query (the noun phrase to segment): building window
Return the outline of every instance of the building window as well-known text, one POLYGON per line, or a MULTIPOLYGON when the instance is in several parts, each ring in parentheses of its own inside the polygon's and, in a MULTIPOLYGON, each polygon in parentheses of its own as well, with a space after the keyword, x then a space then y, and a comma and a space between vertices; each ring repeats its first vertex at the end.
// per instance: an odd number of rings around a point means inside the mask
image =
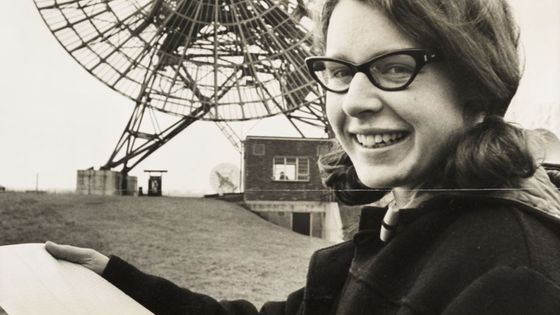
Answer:
POLYGON ((276 181, 309 181, 309 158, 305 157, 274 157, 273 162, 273 179, 276 181))
POLYGON ((265 144, 261 143, 254 143, 252 146, 252 151, 253 155, 257 156, 261 156, 265 155, 265 144))

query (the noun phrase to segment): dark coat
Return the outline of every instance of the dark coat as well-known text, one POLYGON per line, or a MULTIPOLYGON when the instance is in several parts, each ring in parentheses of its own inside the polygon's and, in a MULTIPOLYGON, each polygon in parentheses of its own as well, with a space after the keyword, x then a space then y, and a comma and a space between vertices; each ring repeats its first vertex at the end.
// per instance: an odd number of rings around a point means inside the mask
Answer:
POLYGON ((386 208, 364 207, 360 223, 360 228, 353 240, 317 251, 311 259, 306 287, 289 295, 286 301, 266 303, 260 312, 247 301, 227 301, 218 302, 211 298, 179 287, 166 280, 145 274, 118 258, 112 256, 103 276, 115 285, 156 314, 303 314, 307 315, 348 314, 549 314, 560 314, 560 194, 548 180, 541 169, 535 177, 528 179, 523 190, 493 192, 482 195, 439 195, 415 209, 402 209, 399 230, 394 238, 386 244, 379 240, 381 221, 386 208))

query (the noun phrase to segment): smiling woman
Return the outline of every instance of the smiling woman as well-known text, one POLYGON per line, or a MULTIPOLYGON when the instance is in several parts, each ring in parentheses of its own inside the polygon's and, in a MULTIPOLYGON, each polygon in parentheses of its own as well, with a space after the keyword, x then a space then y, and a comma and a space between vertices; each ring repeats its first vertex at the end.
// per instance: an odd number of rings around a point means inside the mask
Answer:
MULTIPOLYGON (((405 56, 404 49, 440 48, 436 47, 421 47, 425 43, 417 43, 406 34, 381 11, 372 9, 369 4, 355 1, 341 1, 331 15, 326 41, 326 55, 347 59, 356 63, 366 62, 374 57, 374 63, 362 73, 356 73, 349 81, 344 94, 332 93, 327 96, 327 115, 338 141, 349 156, 361 182, 369 187, 399 189, 409 191, 424 184, 435 163, 442 162, 447 142, 458 132, 474 125, 481 116, 465 114, 458 86, 452 79, 443 62, 426 63, 437 58, 428 59, 428 54, 424 51, 421 65, 411 60, 414 71, 410 72, 409 78, 391 89, 372 88, 372 82, 378 82, 381 87, 388 74, 380 75, 375 63, 382 63, 393 72, 404 67, 401 61, 383 62, 389 50, 389 58, 405 56), (402 135, 389 145, 382 138, 391 139, 395 135, 402 135), (366 28, 363 21, 370 21, 366 28), (351 45, 355 41, 361 45, 351 45)), ((408 200, 396 200, 404 205, 408 200)))
MULTIPOLYGON (((362 72, 350 71, 346 79, 345 94, 329 94, 327 98, 327 113, 342 149, 322 160, 327 183, 356 169, 361 183, 349 183, 359 189, 362 183, 370 187, 391 189, 404 185, 405 191, 413 191, 417 188, 441 188, 445 181, 449 188, 456 188, 454 174, 443 174, 446 159, 453 159, 453 141, 488 115, 503 115, 519 84, 520 75, 517 45, 518 34, 507 5, 499 1, 454 1, 439 7, 439 1, 402 2, 378 1, 373 3, 357 1, 327 1, 322 22, 323 48, 327 56, 341 56, 350 62, 360 62, 375 57, 362 72), (421 48, 436 52, 414 61, 414 69, 396 89, 383 88, 378 82, 383 79, 374 63, 384 59, 388 52, 390 57, 401 49, 421 48), (405 135, 393 146, 387 146, 382 137, 389 138, 395 134, 405 135), (358 171, 369 165, 372 171, 358 171), (373 83, 378 89, 367 88, 373 83), (372 142, 383 147, 371 147, 372 142), (347 154, 351 159, 340 157, 347 154)), ((491 178, 494 170, 488 170, 487 178, 476 184, 482 188, 490 182, 500 187, 499 179, 491 178)), ((520 163, 502 163, 499 168, 510 167, 506 174, 514 174, 520 163)), ((522 161, 523 170, 531 156, 521 154, 512 158, 513 162, 522 161)), ((512 150, 525 151, 523 142, 508 142, 512 150)), ((389 63, 392 72, 406 68, 401 61, 389 63)), ((407 203, 407 197, 397 193, 395 197, 401 206, 407 203)), ((320 77, 309 59, 308 66, 316 79, 320 77)), ((491 159, 491 152, 485 152, 485 159, 491 159)), ((492 120, 492 124, 501 124, 500 120, 492 120)), ((481 168, 476 165, 468 165, 469 168, 481 168)), ((455 169, 457 165, 451 165, 447 169, 455 169)))
MULTIPOLYGON (((311 260, 306 287, 289 295, 285 302, 269 302, 262 307, 260 314, 558 314, 560 306, 560 194, 534 156, 526 131, 505 122, 502 118, 519 84, 520 74, 517 46, 518 32, 506 0, 326 0, 321 18, 321 55, 306 59, 310 74, 326 91, 326 113, 339 145, 320 162, 325 184, 335 189, 340 201, 352 204, 366 204, 384 197, 390 202, 382 207, 365 206, 361 214, 359 229, 353 240, 318 251, 311 260)), ((247 301, 218 301, 141 272, 115 256, 109 258, 97 252, 49 243, 46 247, 54 256, 94 267, 96 271, 153 312, 160 314, 258 314, 257 310, 247 301)), ((277 162, 279 171, 289 172, 292 161, 277 162)))

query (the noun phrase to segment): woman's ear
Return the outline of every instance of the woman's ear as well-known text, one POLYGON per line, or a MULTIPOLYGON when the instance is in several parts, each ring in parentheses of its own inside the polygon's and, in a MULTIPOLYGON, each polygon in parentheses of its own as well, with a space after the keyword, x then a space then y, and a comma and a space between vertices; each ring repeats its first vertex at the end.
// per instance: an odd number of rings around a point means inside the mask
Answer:
POLYGON ((474 125, 481 123, 482 123, 487 116, 488 114, 484 112, 478 112, 473 115, 473 121, 474 125))
POLYGON ((463 117, 465 117, 465 121, 466 125, 475 126, 483 122, 484 120, 489 114, 485 105, 481 104, 479 99, 476 98, 473 94, 473 92, 469 92, 468 88, 463 89, 465 90, 460 90, 459 95, 462 102, 463 117))
POLYGON ((467 127, 473 127, 483 122, 485 118, 486 118, 488 114, 486 112, 482 111, 474 111, 472 108, 472 103, 470 108, 468 103, 468 101, 463 107, 463 116, 465 120, 465 124, 467 127))

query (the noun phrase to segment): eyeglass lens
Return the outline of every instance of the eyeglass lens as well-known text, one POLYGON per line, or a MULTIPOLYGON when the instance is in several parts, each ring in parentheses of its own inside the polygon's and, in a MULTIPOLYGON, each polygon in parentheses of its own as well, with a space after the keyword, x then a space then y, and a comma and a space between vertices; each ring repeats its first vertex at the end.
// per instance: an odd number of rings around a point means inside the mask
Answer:
MULTIPOLYGON (((374 83, 382 88, 393 89, 406 85, 415 74, 417 65, 414 57, 404 54, 396 54, 381 58, 369 65, 369 77, 375 81, 374 83)), ((317 78, 329 89, 336 91, 343 91, 349 88, 350 83, 357 70, 355 67, 338 61, 317 60, 313 66, 313 71, 317 74, 317 78)))

